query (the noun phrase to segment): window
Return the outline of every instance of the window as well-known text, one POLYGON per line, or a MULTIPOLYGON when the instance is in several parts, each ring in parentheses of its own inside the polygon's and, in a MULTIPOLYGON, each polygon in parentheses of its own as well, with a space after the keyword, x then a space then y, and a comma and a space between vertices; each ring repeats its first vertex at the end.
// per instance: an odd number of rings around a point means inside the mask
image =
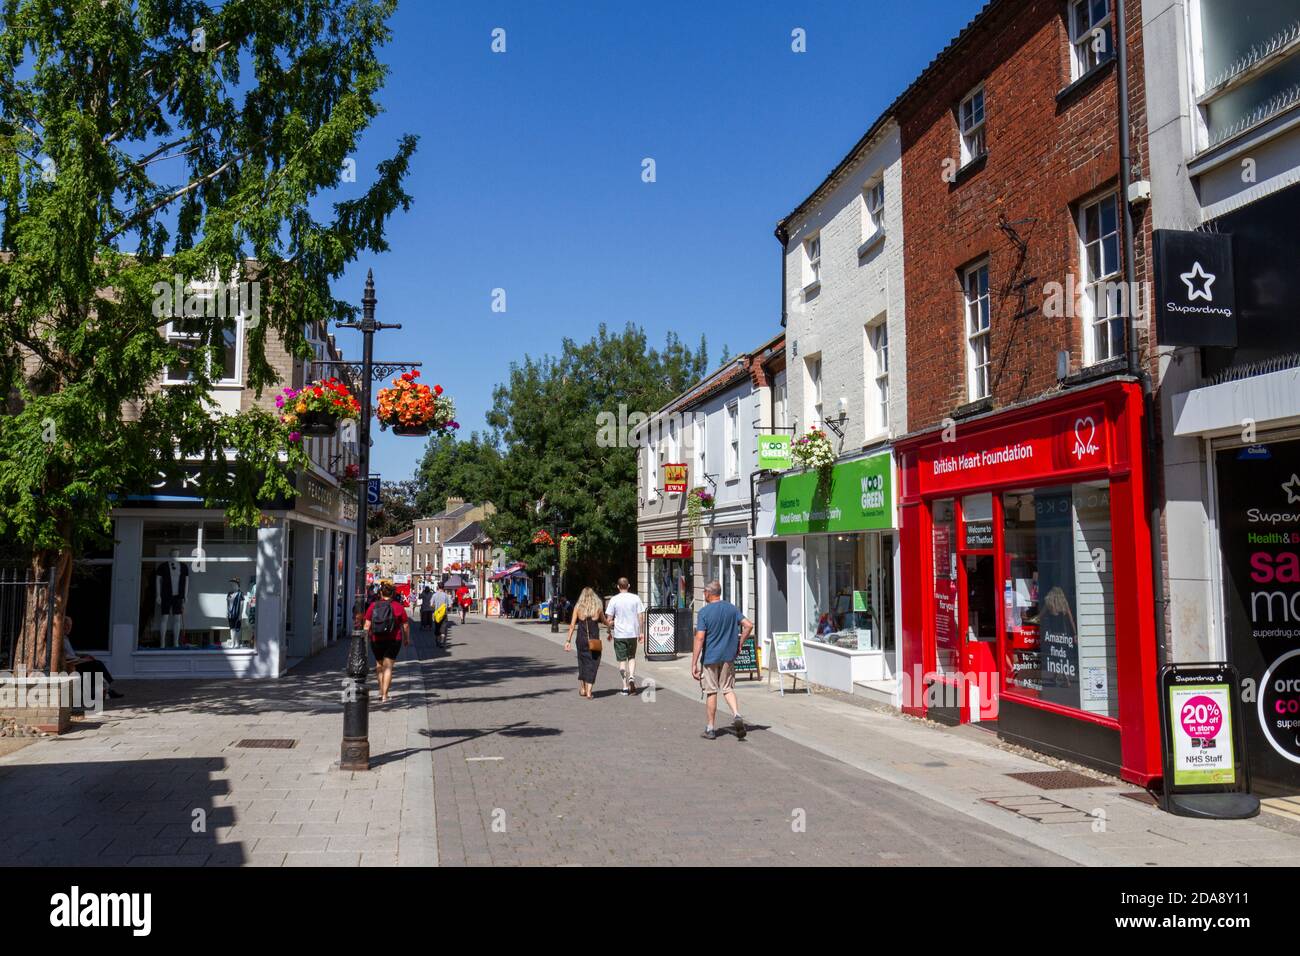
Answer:
POLYGON ((649 444, 647 448, 648 463, 647 474, 647 495, 649 500, 657 500, 659 489, 659 450, 656 444, 649 444))
POLYGON ((1124 345, 1124 326, 1125 298, 1119 281, 1119 214, 1116 194, 1111 194, 1080 208, 1078 222, 1082 260, 1080 270, 1084 283, 1082 302, 1085 340, 1084 353, 1086 364, 1092 364, 1121 356, 1124 345))
POLYGON ((1109 59, 1111 55, 1109 25, 1111 18, 1108 0, 1072 0, 1069 13, 1072 48, 1072 75, 1074 79, 1080 78, 1090 70, 1109 59))
POLYGON ((1003 496, 1005 549, 1008 572, 1004 593, 1005 663, 1006 692, 1112 718, 1118 718, 1113 572, 1108 558, 1112 553, 1109 486, 1105 480, 1059 487, 1008 492, 1003 496))
POLYGON ((821 256, 820 235, 809 238, 804 244, 805 256, 805 268, 804 287, 815 285, 820 282, 820 260, 821 256))
POLYGON ((805 359, 806 381, 806 414, 808 421, 807 428, 820 427, 823 420, 822 369, 821 356, 817 355, 805 359))
POLYGON ((1295 4, 1276 0, 1203 0, 1191 5, 1191 47, 1200 118, 1198 137, 1201 147, 1214 146, 1300 106, 1300 29, 1295 4))
POLYGON ((883 317, 866 327, 866 337, 869 360, 867 364, 867 435, 885 431, 889 426, 889 361, 887 320, 883 317))
POLYGON ((882 232, 884 227, 884 181, 883 176, 867 186, 863 193, 863 202, 865 214, 863 218, 863 241, 870 239, 882 232))
POLYGON ((677 421, 675 415, 669 418, 668 453, 668 461, 671 463, 680 463, 680 444, 677 429, 677 421))
POLYGON ((707 473, 707 444, 706 417, 702 414, 696 416, 694 424, 695 475, 694 480, 697 485, 704 483, 704 477, 707 473))
POLYGON ((970 402, 989 397, 989 375, 990 353, 989 337, 990 313, 988 263, 967 270, 964 277, 968 376, 968 397, 970 402))
POLYGON ((787 373, 783 370, 776 374, 773 380, 772 395, 773 406, 772 413, 772 422, 775 429, 783 429, 789 427, 788 391, 787 373))
POLYGON ((164 370, 164 382, 176 384, 194 381, 194 361, 206 361, 208 374, 214 383, 237 383, 240 379, 239 320, 234 318, 225 319, 221 326, 221 339, 217 349, 207 350, 204 341, 207 323, 201 318, 175 319, 166 324, 166 333, 169 344, 179 347, 183 353, 182 359, 164 370), (197 360, 194 353, 200 349, 204 350, 197 360))
POLYGON ((961 137, 961 161, 963 166, 983 156, 985 152, 985 114, 984 91, 982 85, 966 97, 961 103, 959 109, 959 126, 961 137))
POLYGON ((730 481, 739 479, 740 446, 738 415, 738 402, 734 401, 726 405, 725 414, 726 467, 726 479, 730 481))
POLYGON ((434 543, 440 543, 440 527, 436 526, 434 528, 434 543))
MULTIPOLYGON (((220 521, 147 520, 143 522, 137 648, 142 650, 171 649, 191 650, 254 647, 257 597, 256 581, 257 543, 255 530, 230 528, 220 521)), ((292 575, 292 550, 286 552, 290 579, 292 575)))

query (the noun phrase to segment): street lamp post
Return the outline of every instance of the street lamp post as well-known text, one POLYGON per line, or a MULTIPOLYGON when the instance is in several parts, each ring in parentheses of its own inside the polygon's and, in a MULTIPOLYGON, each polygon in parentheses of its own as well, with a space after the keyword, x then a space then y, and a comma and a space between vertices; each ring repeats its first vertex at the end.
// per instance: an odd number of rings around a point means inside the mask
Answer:
MULTIPOLYGON (((373 359, 373 341, 375 332, 384 329, 401 329, 401 323, 380 323, 375 320, 376 299, 372 271, 368 271, 362 302, 363 307, 362 320, 357 323, 339 323, 344 327, 360 329, 363 339, 361 362, 329 361, 316 364, 346 366, 361 382, 361 411, 358 434, 359 480, 356 541, 357 557, 357 580, 356 603, 364 605, 366 568, 370 442, 371 390, 372 381, 387 377, 399 369, 418 367, 421 363, 389 362, 375 363, 373 359)), ((344 722, 339 769, 345 771, 364 771, 370 768, 370 752, 368 736, 368 661, 364 630, 354 628, 350 642, 343 699, 344 722)))

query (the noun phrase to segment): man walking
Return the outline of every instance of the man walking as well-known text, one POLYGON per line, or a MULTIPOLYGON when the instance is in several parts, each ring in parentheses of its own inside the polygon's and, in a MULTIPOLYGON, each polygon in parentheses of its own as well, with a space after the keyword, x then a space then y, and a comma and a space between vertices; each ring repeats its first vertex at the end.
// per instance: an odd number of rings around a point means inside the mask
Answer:
POLYGON ((646 607, 638 595, 630 591, 630 583, 626 577, 620 577, 617 582, 618 594, 609 600, 606 612, 610 632, 623 683, 620 693, 625 696, 636 691, 634 673, 637 643, 644 640, 644 632, 646 607))
POLYGON ((706 698, 706 728, 702 736, 711 740, 716 738, 715 723, 718 693, 723 694, 733 714, 733 729, 738 739, 743 740, 746 735, 745 724, 740 714, 734 690, 734 661, 740 649, 753 630, 753 624, 730 602, 721 599, 722 588, 720 581, 710 581, 705 588, 705 607, 698 613, 692 660, 692 676, 702 682, 706 698))
POLYGON ((446 647, 451 625, 450 617, 452 600, 447 591, 437 588, 431 598, 431 607, 435 644, 446 647))

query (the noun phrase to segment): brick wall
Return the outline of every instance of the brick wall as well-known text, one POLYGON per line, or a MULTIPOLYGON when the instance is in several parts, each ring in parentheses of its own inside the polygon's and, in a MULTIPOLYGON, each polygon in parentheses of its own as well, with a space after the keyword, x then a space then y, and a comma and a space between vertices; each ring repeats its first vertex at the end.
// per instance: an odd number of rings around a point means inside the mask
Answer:
MULTIPOLYGON (((927 78, 898 108, 903 154, 903 215, 907 246, 905 264, 909 429, 933 427, 968 402, 964 302, 960 270, 985 257, 990 262, 990 394, 994 408, 1024 401, 1057 389, 1056 352, 1068 348, 1073 372, 1084 362, 1081 318, 1049 318, 1042 315, 1046 283, 1080 279, 1076 205, 1118 187, 1117 73, 1113 62, 1063 97, 1057 95, 1072 84, 1066 4, 1057 0, 1010 0, 962 41, 932 78, 927 78), (984 82, 987 157, 951 177, 961 153, 956 111, 962 98, 984 82), (1003 216, 1024 243, 1023 251, 998 223, 1003 216)), ((1133 161, 1145 170, 1146 133, 1139 10, 1129 10, 1133 161)), ((1138 282, 1148 278, 1149 226, 1141 206, 1135 212, 1138 282)))

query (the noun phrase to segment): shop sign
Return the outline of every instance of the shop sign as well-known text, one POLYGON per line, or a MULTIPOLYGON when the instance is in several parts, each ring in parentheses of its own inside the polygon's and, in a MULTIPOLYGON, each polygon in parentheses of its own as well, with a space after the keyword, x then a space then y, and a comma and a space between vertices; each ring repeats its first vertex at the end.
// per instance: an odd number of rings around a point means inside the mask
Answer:
POLYGON ((1247 712, 1245 734, 1254 776, 1286 787, 1300 786, 1300 441, 1269 443, 1267 455, 1241 456, 1237 450, 1220 451, 1217 456, 1219 499, 1219 523, 1230 659, 1255 694, 1247 712))
POLYGON ((670 656, 674 655, 675 613, 671 611, 649 611, 647 625, 647 655, 670 656))
MULTIPOLYGON (((207 475, 220 466, 201 462, 177 462, 163 463, 156 471, 146 490, 140 493, 125 495, 124 500, 127 505, 133 507, 205 507, 207 498, 205 487, 207 475)), ((293 506, 291 499, 279 496, 272 500, 260 503, 262 510, 286 510, 293 506)), ((227 471, 227 480, 234 481, 237 476, 233 471, 227 471)))
POLYGON ((648 542, 645 546, 647 559, 680 559, 692 557, 692 543, 688 541, 660 541, 658 542, 648 542))
POLYGON ((669 494, 684 493, 688 490, 688 466, 684 463, 671 463, 664 465, 664 491, 669 494))
POLYGON ((777 483, 775 535, 782 536, 810 533, 889 529, 893 527, 891 454, 887 453, 836 465, 833 469, 829 491, 821 484, 815 470, 781 477, 777 483))
POLYGON ((715 555, 746 555, 749 550, 749 539, 744 530, 738 529, 734 530, 720 530, 713 533, 710 550, 715 555))
POLYGON ((751 633, 742 644, 734 661, 734 670, 735 674, 748 673, 758 676, 759 672, 759 666, 757 644, 757 637, 751 633))
POLYGON ((922 495, 993 485, 1004 480, 1022 480, 1028 482, 1040 477, 1058 479, 1071 473, 1093 471, 1109 463, 1112 444, 1112 428, 1103 405, 1097 404, 1066 412, 1042 416, 995 428, 982 429, 969 437, 964 437, 962 426, 958 425, 956 441, 937 441, 918 450, 918 481, 922 495))
POLYGON ((773 632, 772 637, 773 651, 778 674, 798 674, 805 673, 807 669, 802 639, 802 635, 798 632, 773 632))
POLYGON ((1231 234, 1166 230, 1154 230, 1154 245, 1156 276, 1155 312, 1159 345, 1236 347, 1238 318, 1233 272, 1233 251, 1231 234))
POLYGON ((367 505, 376 507, 381 504, 381 489, 379 477, 371 477, 367 479, 367 505))
POLYGON ((990 549, 994 547, 993 527, 992 520, 982 520, 964 521, 965 548, 971 550, 990 549))
POLYGON ((1172 769, 1174 787, 1236 784, 1237 775, 1233 739, 1232 712, 1232 687, 1225 683, 1196 683, 1182 687, 1175 683, 1169 687, 1167 700, 1168 716, 1173 735, 1172 769))
POLYGON ((296 485, 298 494, 294 505, 299 510, 330 521, 339 521, 342 515, 342 496, 339 489, 325 483, 304 470, 298 474, 296 485))
POLYGON ((763 470, 782 471, 789 470, 792 466, 792 435, 788 434, 758 435, 758 469, 763 470))

